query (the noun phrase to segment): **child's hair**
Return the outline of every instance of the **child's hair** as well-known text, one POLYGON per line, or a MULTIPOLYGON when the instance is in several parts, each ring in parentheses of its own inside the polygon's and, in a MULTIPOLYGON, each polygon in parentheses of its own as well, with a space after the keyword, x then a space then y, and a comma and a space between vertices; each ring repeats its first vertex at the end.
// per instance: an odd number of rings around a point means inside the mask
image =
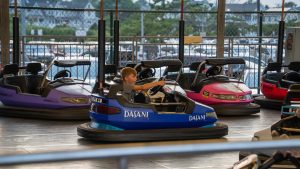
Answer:
POLYGON ((136 70, 130 67, 126 67, 122 69, 121 72, 122 79, 124 80, 126 76, 129 76, 130 74, 134 74, 132 75, 137 76, 137 74, 136 70))

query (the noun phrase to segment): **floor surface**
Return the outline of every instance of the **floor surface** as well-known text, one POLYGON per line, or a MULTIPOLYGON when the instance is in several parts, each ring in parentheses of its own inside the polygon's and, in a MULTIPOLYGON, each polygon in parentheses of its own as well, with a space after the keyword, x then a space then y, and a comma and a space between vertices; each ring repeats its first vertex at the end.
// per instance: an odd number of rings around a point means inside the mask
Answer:
MULTIPOLYGON (((0 117, 0 155, 17 154, 60 151, 69 150, 80 150, 100 148, 108 148, 156 145, 172 145, 194 143, 217 142, 250 141, 255 132, 266 128, 276 121, 280 120, 280 115, 279 111, 269 110, 262 109, 260 115, 256 115, 240 117, 219 117, 221 122, 228 124, 229 128, 229 135, 222 139, 206 140, 194 140, 174 141, 158 142, 136 143, 112 144, 96 143, 87 141, 77 136, 76 127, 83 122, 70 122, 37 120, 0 117)), ((234 162, 238 161, 238 152, 226 153, 200 155, 184 155, 168 156, 137 158, 129 159, 129 169, 201 169, 230 168, 234 162)), ((0 167, 4 169, 12 168, 13 169, 68 169, 109 169, 118 168, 118 161, 115 159, 103 160, 82 161, 58 163, 28 165, 5 167, 0 167)))

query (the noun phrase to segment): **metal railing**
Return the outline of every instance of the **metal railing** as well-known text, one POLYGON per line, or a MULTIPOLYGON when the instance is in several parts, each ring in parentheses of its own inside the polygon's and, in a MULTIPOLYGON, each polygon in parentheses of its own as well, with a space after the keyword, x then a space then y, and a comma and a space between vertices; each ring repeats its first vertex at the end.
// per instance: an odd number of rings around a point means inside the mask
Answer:
MULTIPOLYGON (((97 23, 99 13, 99 9, 65 8, 39 7, 19 6, 21 21, 24 26, 22 27, 21 34, 38 34, 38 30, 49 28, 43 32, 44 36, 22 36, 22 63, 25 64, 29 60, 48 62, 47 58, 41 58, 37 55, 43 56, 47 55, 48 59, 54 56, 59 56, 66 59, 75 57, 91 59, 94 63, 96 57, 85 57, 81 56, 84 52, 93 55, 96 49, 96 39, 97 23), (51 31, 62 25, 74 31, 68 36, 61 35, 57 36, 51 31), (75 30, 85 30, 88 36, 80 37, 75 37, 75 30), (42 50, 41 54, 37 54, 39 50, 42 50), (76 53, 71 50, 80 50, 76 53), (65 42, 63 47, 62 42, 65 42)), ((242 57, 246 60, 247 66, 244 80, 249 87, 259 91, 259 78, 261 70, 266 65, 260 65, 268 62, 276 60, 277 43, 276 39, 277 33, 277 20, 281 13, 277 11, 226 11, 225 15, 225 33, 227 36, 225 39, 225 57, 242 57)), ((176 58, 178 55, 178 10, 140 10, 120 9, 120 35, 127 35, 120 38, 120 66, 124 66, 129 62, 139 62, 140 60, 151 59, 176 58), (136 28, 132 30, 124 27, 131 27, 132 18, 136 19, 139 18, 138 14, 144 14, 145 34, 148 36, 135 36, 140 32, 140 27, 136 28), (155 29, 146 27, 148 26, 155 25, 155 29), (160 31, 166 27, 168 31, 160 31)), ((211 10, 212 11, 198 10, 197 11, 186 10, 185 15, 186 27, 184 34, 198 36, 205 32, 204 43, 197 45, 185 45, 185 59, 184 64, 188 65, 193 62, 216 56, 216 21, 217 11, 211 10)), ((106 63, 111 63, 113 54, 113 29, 114 9, 106 9, 105 16, 108 21, 106 34, 111 36, 107 38, 106 51, 106 63)), ((300 26, 300 11, 286 11, 286 26, 300 26)), ((96 64, 93 65, 88 79, 92 82, 95 76, 96 64)), ((49 75, 51 78, 56 71, 49 75)), ((78 71, 80 75, 82 74, 81 70, 78 71)))
POLYGON ((105 159, 110 158, 119 158, 119 169, 128 169, 128 159, 132 157, 152 156, 165 155, 192 154, 220 153, 223 152, 246 151, 277 150, 284 150, 300 148, 300 140, 296 139, 291 140, 285 140, 253 142, 238 142, 220 143, 198 144, 186 144, 166 146, 147 146, 141 147, 119 148, 110 148, 104 149, 86 150, 76 151, 58 152, 42 153, 30 154, 18 155, 0 156, 0 166, 7 166, 16 165, 37 163, 58 162, 70 161, 85 160, 105 159))
MULTIPOLYGON (((84 37, 62 36, 22 36, 21 63, 25 64, 29 61, 37 61, 45 63, 47 65, 52 59, 56 58, 61 60, 66 59, 87 59, 92 61, 91 71, 88 77, 88 81, 93 82, 96 76, 97 64, 97 46, 96 37, 84 37)), ((225 53, 224 57, 243 57, 246 61, 246 69, 244 79, 245 83, 251 88, 257 89, 259 86, 259 72, 258 68, 261 63, 261 70, 266 66, 268 62, 276 60, 276 53, 277 45, 274 41, 275 37, 261 37, 263 41, 260 45, 258 42, 259 37, 225 37, 225 53), (262 48, 261 53, 258 52, 259 46, 262 48)), ((120 37, 119 59, 120 61, 119 66, 124 66, 128 63, 137 63, 143 60, 172 59, 178 58, 178 37, 174 36, 147 36, 143 37, 137 36, 132 37, 127 36, 120 37)), ((203 37, 204 42, 200 44, 193 44, 185 45, 184 61, 184 65, 187 66, 196 61, 200 61, 210 57, 216 57, 216 37, 203 37)), ((112 63, 113 58, 113 45, 110 40, 113 37, 107 37, 106 48, 106 64, 112 63)), ((78 68, 73 74, 76 78, 81 77, 84 73, 84 71, 78 68)), ((58 70, 50 71, 49 77, 52 78, 58 70)))

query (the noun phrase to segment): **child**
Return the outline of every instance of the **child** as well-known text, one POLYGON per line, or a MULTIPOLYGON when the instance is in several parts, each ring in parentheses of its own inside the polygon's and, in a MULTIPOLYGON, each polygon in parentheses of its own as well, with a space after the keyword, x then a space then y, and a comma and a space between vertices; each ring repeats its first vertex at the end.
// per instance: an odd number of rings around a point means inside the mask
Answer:
POLYGON ((123 82, 123 96, 130 101, 133 101, 135 91, 146 91, 151 88, 157 86, 163 86, 165 85, 165 81, 160 81, 149 83, 148 83, 141 85, 135 85, 135 84, 137 80, 137 74, 136 70, 130 67, 126 67, 121 70, 121 74, 123 82))

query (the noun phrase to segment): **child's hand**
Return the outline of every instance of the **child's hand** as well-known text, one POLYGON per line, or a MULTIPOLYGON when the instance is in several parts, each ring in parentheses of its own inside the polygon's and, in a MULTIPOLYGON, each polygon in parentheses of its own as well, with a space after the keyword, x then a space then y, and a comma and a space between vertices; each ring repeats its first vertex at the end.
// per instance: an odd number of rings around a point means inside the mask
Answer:
POLYGON ((164 86, 166 83, 163 79, 162 81, 158 81, 158 85, 160 86, 164 86))

